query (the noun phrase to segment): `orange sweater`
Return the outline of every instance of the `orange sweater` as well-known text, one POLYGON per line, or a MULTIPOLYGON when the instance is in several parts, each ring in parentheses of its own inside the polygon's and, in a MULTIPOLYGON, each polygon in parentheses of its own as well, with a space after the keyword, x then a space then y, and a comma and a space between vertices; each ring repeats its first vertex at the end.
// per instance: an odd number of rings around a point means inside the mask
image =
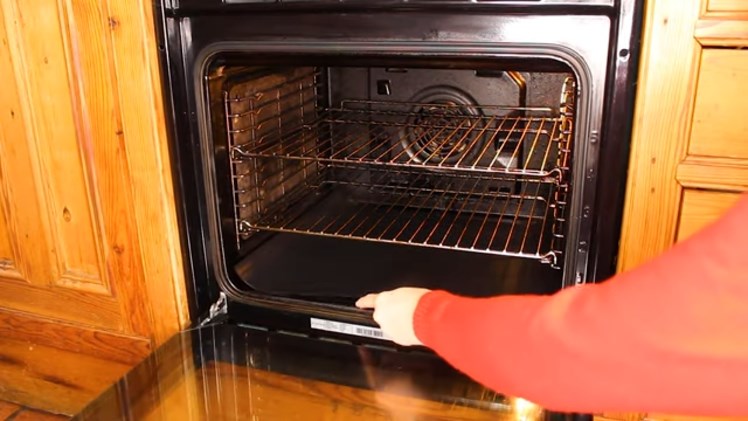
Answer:
POLYGON ((629 411, 721 416, 748 415, 748 194, 723 218, 661 256, 635 270, 618 275, 608 282, 566 289, 552 296, 509 296, 480 299, 458 297, 442 291, 429 292, 418 304, 414 318, 415 330, 419 339, 458 369, 498 392, 527 399, 550 410, 569 412, 629 411))

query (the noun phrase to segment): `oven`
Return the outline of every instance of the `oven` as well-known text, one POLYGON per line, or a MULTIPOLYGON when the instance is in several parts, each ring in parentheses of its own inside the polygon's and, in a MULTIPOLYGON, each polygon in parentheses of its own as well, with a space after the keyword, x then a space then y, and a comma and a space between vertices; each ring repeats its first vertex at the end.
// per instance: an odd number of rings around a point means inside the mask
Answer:
POLYGON ((614 273, 623 201, 637 62, 641 1, 631 0, 381 0, 163 0, 157 7, 164 86, 192 316, 198 325, 224 320, 247 327, 329 340, 392 346, 375 327, 369 312, 355 309, 354 301, 363 294, 405 286, 441 289, 464 295, 548 294, 581 284, 602 281, 614 273))

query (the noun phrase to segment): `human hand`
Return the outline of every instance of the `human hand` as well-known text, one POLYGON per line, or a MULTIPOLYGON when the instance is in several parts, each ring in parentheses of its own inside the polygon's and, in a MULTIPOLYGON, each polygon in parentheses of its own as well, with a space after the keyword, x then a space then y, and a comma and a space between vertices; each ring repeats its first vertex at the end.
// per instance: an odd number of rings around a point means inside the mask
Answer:
POLYGON ((417 337, 414 330, 413 318, 415 310, 421 297, 431 291, 427 289, 406 287, 379 293, 369 294, 359 299, 356 303, 357 308, 374 310, 373 316, 374 320, 380 327, 386 336, 398 344, 404 346, 423 345, 417 337))

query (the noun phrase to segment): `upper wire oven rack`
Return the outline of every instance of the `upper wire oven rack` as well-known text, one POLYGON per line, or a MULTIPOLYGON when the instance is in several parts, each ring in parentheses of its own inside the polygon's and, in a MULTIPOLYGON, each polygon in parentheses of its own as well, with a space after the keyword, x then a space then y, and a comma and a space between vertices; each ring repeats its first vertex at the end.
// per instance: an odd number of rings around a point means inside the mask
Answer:
POLYGON ((257 122, 250 127, 234 128, 230 134, 240 133, 250 130, 261 132, 264 124, 284 128, 283 132, 272 131, 256 137, 252 143, 235 145, 232 149, 233 159, 238 160, 250 158, 274 158, 296 160, 313 160, 321 163, 338 164, 353 164, 470 172, 495 173, 537 177, 558 181, 563 180, 568 171, 573 118, 570 104, 562 108, 561 113, 555 116, 550 108, 528 108, 481 105, 432 104, 353 100, 345 100, 338 107, 319 110, 309 121, 287 124, 282 113, 257 122), (318 139, 326 136, 327 140, 314 149, 306 147, 310 139, 318 139), (279 134, 285 139, 281 149, 275 140, 279 134))

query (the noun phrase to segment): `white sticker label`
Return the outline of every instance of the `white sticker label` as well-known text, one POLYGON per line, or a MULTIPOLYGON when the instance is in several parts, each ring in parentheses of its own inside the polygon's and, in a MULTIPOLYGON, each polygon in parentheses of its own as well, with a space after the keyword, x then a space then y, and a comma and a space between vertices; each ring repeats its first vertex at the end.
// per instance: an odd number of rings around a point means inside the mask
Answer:
POLYGON ((310 318, 310 324, 313 329, 339 333, 350 335, 380 339, 389 339, 382 331, 381 329, 365 326, 333 321, 314 318, 310 318))

